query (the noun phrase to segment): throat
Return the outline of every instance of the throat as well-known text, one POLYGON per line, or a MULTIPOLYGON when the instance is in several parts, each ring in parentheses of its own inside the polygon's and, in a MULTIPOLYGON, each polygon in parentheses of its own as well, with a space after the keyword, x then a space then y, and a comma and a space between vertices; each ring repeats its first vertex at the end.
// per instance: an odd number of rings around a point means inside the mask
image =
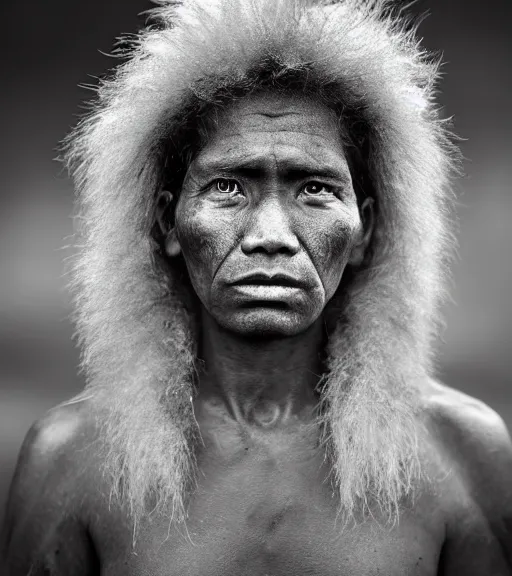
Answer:
POLYGON ((322 327, 320 322, 313 326, 309 330, 294 337, 251 340, 223 330, 212 322, 205 321, 202 343, 202 361, 198 376, 198 403, 202 403, 220 413, 227 408, 231 417, 241 423, 267 429, 274 428, 311 420, 315 417, 318 400, 317 386, 322 372, 320 357, 323 342, 322 327))

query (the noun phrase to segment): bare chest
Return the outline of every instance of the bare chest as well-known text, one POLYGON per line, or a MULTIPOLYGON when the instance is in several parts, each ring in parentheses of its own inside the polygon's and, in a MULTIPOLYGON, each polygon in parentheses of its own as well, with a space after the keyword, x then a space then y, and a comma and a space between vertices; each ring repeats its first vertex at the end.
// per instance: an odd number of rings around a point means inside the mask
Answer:
POLYGON ((228 463, 214 459, 202 462, 198 487, 190 501, 188 522, 171 528, 165 519, 155 520, 141 528, 136 545, 132 547, 131 534, 127 533, 102 555, 103 576, 294 576, 298 575, 327 576, 411 575, 436 576, 442 538, 434 522, 425 520, 421 503, 402 515, 398 524, 393 527, 384 528, 369 520, 354 527, 343 527, 338 516, 338 507, 329 485, 323 455, 317 451, 302 451, 300 459, 295 458, 291 449, 281 454, 261 453, 241 455, 239 459, 228 463))
POLYGON ((148 528, 133 548, 129 541, 114 555, 104 558, 102 574, 109 576, 292 576, 300 575, 325 576, 415 575, 436 576, 439 559, 440 544, 433 535, 411 519, 404 518, 399 526, 392 529, 384 529, 369 522, 356 528, 344 529, 335 523, 335 514, 326 514, 323 506, 317 507, 311 500, 294 501, 278 506, 268 501, 245 503, 235 498, 236 514, 191 517, 187 524, 169 532, 164 523, 148 528))

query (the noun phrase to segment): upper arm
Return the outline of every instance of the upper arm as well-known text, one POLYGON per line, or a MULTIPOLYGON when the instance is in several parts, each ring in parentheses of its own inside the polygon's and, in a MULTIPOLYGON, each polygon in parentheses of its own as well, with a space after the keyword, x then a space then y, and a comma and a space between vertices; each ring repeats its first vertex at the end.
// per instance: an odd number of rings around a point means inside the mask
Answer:
POLYGON ((437 399, 437 421, 450 463, 450 478, 444 485, 446 489, 445 499, 447 503, 447 537, 442 557, 443 573, 447 576, 463 573, 468 576, 483 576, 487 574, 512 576, 512 443, 508 430, 501 417, 484 403, 460 393, 448 389, 437 399))
POLYGON ((76 452, 83 449, 83 424, 80 414, 74 409, 57 408, 31 426, 23 444, 10 490, 5 519, 1 537, 1 554, 8 576, 28 576, 71 574, 78 576, 95 574, 93 548, 83 518, 80 490, 81 471, 77 466, 76 452))

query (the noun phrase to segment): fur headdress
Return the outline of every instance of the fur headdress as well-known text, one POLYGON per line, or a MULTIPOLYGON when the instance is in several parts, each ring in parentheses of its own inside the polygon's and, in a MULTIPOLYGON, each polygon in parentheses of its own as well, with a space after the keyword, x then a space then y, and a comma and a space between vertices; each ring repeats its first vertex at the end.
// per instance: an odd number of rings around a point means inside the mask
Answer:
POLYGON ((368 179, 378 208, 369 264, 347 283, 342 304, 329 308, 335 325, 329 337, 322 393, 326 443, 343 512, 351 517, 360 502, 375 501, 389 514, 409 492, 417 472, 412 408, 420 394, 414 392, 431 370, 432 349, 450 244, 448 213, 454 152, 432 100, 437 68, 418 47, 413 32, 391 14, 387 1, 327 0, 161 0, 154 12, 155 22, 137 37, 112 79, 102 83, 92 113, 82 121, 68 141, 67 158, 78 190, 80 246, 74 278, 78 330, 88 382, 86 392, 104 415, 109 451, 105 460, 114 491, 128 504, 135 519, 141 519, 151 505, 180 519, 185 516, 184 498, 194 474, 194 443, 196 428, 193 414, 195 339, 191 317, 180 295, 182 279, 159 263, 158 247, 152 237, 156 195, 165 178, 179 186, 186 151, 205 112, 257 89, 299 89, 333 105, 346 121, 364 158, 368 179), (359 400, 371 395, 371 407, 359 400))

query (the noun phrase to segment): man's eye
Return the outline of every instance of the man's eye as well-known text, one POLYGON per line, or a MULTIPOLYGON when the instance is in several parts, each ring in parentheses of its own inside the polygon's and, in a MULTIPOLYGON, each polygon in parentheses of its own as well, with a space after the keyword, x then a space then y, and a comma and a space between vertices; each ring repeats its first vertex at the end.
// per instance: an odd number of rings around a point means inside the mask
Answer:
POLYGON ((333 187, 317 182, 308 182, 303 188, 303 192, 308 195, 317 196, 315 195, 329 194, 333 194, 333 187))
POLYGON ((220 178, 215 181, 214 185, 214 189, 219 192, 225 194, 237 194, 241 192, 240 188, 238 184, 235 180, 220 178))

